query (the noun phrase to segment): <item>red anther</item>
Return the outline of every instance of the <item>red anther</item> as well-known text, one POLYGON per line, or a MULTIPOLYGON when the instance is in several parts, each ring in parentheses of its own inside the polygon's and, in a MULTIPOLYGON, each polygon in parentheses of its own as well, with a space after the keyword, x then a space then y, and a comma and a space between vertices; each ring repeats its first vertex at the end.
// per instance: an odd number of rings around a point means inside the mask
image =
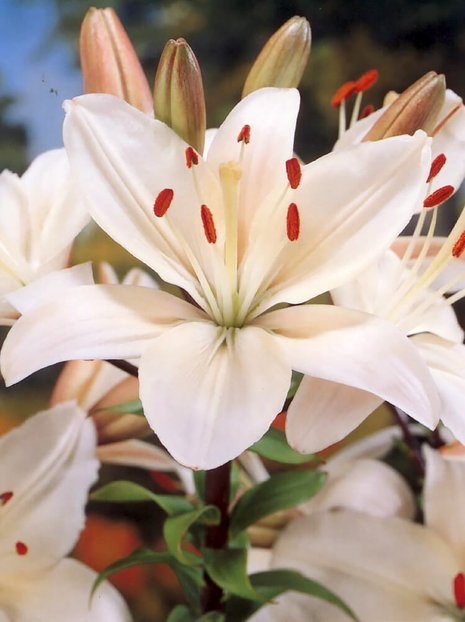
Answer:
POLYGON ((193 164, 194 165, 198 165, 199 160, 197 152, 190 146, 186 148, 185 152, 186 164, 187 168, 191 168, 193 164))
POLYGON ((237 142, 241 142, 242 140, 247 145, 250 141, 250 137, 251 129, 250 125, 246 124, 247 125, 244 125, 239 133, 237 138, 237 142))
POLYGON ((379 73, 376 69, 373 69, 368 71, 358 78, 355 82, 354 91, 358 93, 363 92, 369 89, 377 82, 379 73))
POLYGON ((160 192, 155 200, 153 208, 154 214, 158 217, 162 217, 167 211, 170 206, 173 199, 174 193, 172 189, 166 188, 160 192))
POLYGON ((375 107, 371 104, 367 104, 362 110, 359 118, 362 119, 367 117, 372 114, 375 110, 375 107))
POLYGON ((338 88, 336 92, 333 96, 331 100, 331 106, 336 107, 336 108, 355 91, 355 82, 351 81, 345 83, 338 88))
POLYGON ((23 556, 21 555, 26 555, 28 551, 28 547, 27 546, 24 542, 20 541, 18 541, 15 546, 17 554, 23 556))
POLYGON ((298 239, 300 230, 300 218, 298 209, 296 203, 291 203, 288 208, 287 215, 287 236, 290 241, 295 241, 298 239))
POLYGON ((457 606, 461 609, 465 609, 465 575, 460 572, 454 577, 453 584, 453 588, 455 601, 457 606))
POLYGON ((462 232, 459 238, 454 245, 452 249, 452 255, 457 258, 461 256, 463 253, 465 249, 465 231, 463 232, 462 232))
POLYGON ((179 486, 176 481, 175 481, 169 476, 164 473, 156 471, 151 471, 150 475, 153 481, 166 491, 171 492, 179 492, 179 486))
POLYGON ((428 184, 432 179, 436 177, 444 165, 446 161, 446 157, 442 152, 433 160, 427 180, 428 184))
POLYGON ((286 161, 286 170, 289 183, 292 189, 296 189, 299 185, 301 180, 302 174, 301 167, 298 159, 294 157, 286 161))
POLYGON ((450 185, 445 186, 441 187, 425 198, 423 205, 426 208, 431 208, 439 205, 448 199, 452 195, 454 191, 454 187, 450 185))
POLYGON ((201 217, 203 225, 206 238, 208 243, 215 243, 217 239, 217 235, 212 213, 207 206, 203 204, 201 207, 201 217))
POLYGON ((13 492, 9 491, 0 494, 0 506, 3 506, 7 504, 13 496, 13 492))

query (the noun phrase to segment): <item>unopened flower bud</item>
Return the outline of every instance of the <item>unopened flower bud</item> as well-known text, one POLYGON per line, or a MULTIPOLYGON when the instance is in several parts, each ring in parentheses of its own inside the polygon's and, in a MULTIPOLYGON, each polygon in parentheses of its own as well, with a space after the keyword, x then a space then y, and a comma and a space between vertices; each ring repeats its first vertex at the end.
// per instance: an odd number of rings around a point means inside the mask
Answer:
POLYGON ((156 118, 164 122, 199 153, 203 153, 206 127, 206 110, 201 71, 193 51, 184 39, 168 40, 163 52, 158 67, 155 79, 154 92, 154 108, 156 118))
POLYGON ((445 94, 445 79, 443 75, 439 75, 432 71, 426 74, 392 101, 384 113, 377 121, 363 139, 365 141, 372 141, 404 134, 412 134, 420 128, 429 134, 433 129, 444 102, 445 94))
POLYGON ((285 23, 279 30, 275 32, 265 44, 255 61, 246 79, 242 93, 243 97, 260 88, 269 86, 280 87, 298 87, 309 57, 311 41, 311 31, 309 22, 303 17, 294 16, 285 23))
POLYGON ((92 7, 87 12, 82 23, 80 37, 80 53, 85 93, 104 93, 116 95, 142 111, 149 113, 153 112, 153 106, 150 88, 143 70, 128 36, 115 12, 112 8, 99 9, 92 7))

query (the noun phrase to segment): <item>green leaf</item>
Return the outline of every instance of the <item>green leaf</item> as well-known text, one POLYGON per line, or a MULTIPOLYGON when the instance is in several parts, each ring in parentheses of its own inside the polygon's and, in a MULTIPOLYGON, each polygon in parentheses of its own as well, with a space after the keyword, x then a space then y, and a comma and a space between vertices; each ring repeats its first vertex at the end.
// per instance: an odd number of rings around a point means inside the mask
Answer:
POLYGON ((225 591, 236 595, 246 599, 258 600, 262 600, 262 596, 255 591, 250 582, 247 572, 247 549, 209 549, 207 548, 202 550, 206 570, 211 579, 225 591))
MULTIPOLYGON (((289 570, 273 570, 250 575, 250 582, 254 589, 266 599, 271 600, 288 591, 294 591, 321 599, 339 608, 353 620, 358 620, 351 609, 334 593, 318 582, 304 576, 297 571, 289 570)), ((265 604, 255 601, 232 597, 227 603, 226 618, 227 622, 241 622, 246 620, 265 604)))
POLYGON ((196 619, 196 621, 194 622, 224 622, 225 618, 225 615, 219 612, 209 612, 196 619))
POLYGON ((136 398, 136 400, 129 401, 111 406, 107 406, 102 408, 97 409, 97 412, 103 412, 125 413, 139 415, 144 416, 142 404, 140 400, 136 398))
POLYGON ((166 512, 170 516, 176 515, 191 511, 194 506, 183 497, 174 495, 164 495, 156 494, 138 484, 129 481, 119 480, 106 485, 91 494, 90 499, 94 501, 121 502, 139 502, 150 501, 154 502, 166 512))
POLYGON ((292 374, 290 386, 289 391, 288 389, 287 399, 290 399, 294 397, 298 389, 303 378, 304 374, 303 374, 299 372, 293 371, 292 374))
POLYGON ((302 454, 294 450, 288 445, 285 434, 281 431, 275 428, 271 427, 265 435, 260 440, 250 447, 250 450, 258 454, 263 457, 279 462, 287 464, 300 464, 311 461, 317 461, 321 462, 321 459, 313 454, 302 454))
POLYGON ((169 550, 180 563, 187 565, 191 565, 200 562, 199 558, 183 550, 181 544, 189 529, 193 524, 198 522, 209 525, 217 525, 220 521, 220 513, 217 507, 211 506, 204 506, 196 510, 168 518, 165 522, 163 528, 163 532, 165 541, 169 550))
POLYGON ((193 471, 194 482, 196 490, 197 495, 200 500, 205 501, 205 485, 206 471, 202 470, 193 471))
POLYGON ((232 512, 230 520, 230 530, 232 538, 250 525, 268 515, 302 503, 319 491, 325 480, 326 475, 320 471, 312 470, 304 470, 300 471, 287 471, 274 474, 267 480, 246 491, 238 501, 232 512))
POLYGON ((195 622, 195 618, 192 614, 188 607, 184 605, 177 605, 170 613, 168 617, 166 622, 195 622))

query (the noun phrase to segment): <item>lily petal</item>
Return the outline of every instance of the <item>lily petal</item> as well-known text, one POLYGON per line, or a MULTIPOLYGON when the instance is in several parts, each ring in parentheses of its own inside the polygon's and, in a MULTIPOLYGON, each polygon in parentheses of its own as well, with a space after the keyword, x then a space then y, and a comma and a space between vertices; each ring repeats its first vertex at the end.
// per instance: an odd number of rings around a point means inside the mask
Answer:
MULTIPOLYGON (((413 344, 394 326, 373 316, 356 311, 325 305, 303 305, 270 312, 255 320, 255 324, 273 332, 278 342, 286 353, 291 368, 307 375, 360 389, 392 403, 428 427, 434 427, 438 421, 439 399, 431 375, 413 344)), ((331 394, 320 402, 315 397, 312 410, 298 399, 299 389, 296 395, 293 417, 317 417, 316 408, 324 405, 327 415, 331 394)), ((339 411, 346 409, 346 402, 331 403, 339 411)), ((326 435, 320 449, 324 448, 328 439, 326 435)), ((316 437, 315 445, 320 441, 316 437)), ((335 436, 339 436, 336 429, 335 436)))
POLYGON ((146 417, 161 441, 176 460, 187 466, 204 469, 213 468, 237 456, 262 436, 282 407, 290 382, 291 370, 273 337, 263 330, 252 327, 228 329, 204 322, 189 322, 167 331, 157 339, 141 358, 139 376, 141 397, 146 417))
POLYGON ((167 293, 149 288, 121 285, 94 285, 78 287, 68 291, 64 299, 54 300, 23 316, 10 331, 4 344, 1 358, 2 372, 6 382, 11 384, 45 366, 69 359, 126 359, 139 358, 150 340, 157 336, 166 328, 187 319, 203 319, 203 313, 192 305, 167 293))
POLYGON ((0 508, 0 521, 2 536, 0 543, 0 576, 9 578, 17 576, 24 577, 43 570, 68 554, 84 524, 85 516, 84 511, 89 487, 96 480, 98 465, 95 455, 96 440, 94 427, 90 421, 85 420, 85 413, 71 401, 35 415, 22 425, 0 438, 0 449, 3 467, 0 473, 0 492, 13 494, 0 508), (24 555, 17 552, 18 542, 24 549, 24 555))

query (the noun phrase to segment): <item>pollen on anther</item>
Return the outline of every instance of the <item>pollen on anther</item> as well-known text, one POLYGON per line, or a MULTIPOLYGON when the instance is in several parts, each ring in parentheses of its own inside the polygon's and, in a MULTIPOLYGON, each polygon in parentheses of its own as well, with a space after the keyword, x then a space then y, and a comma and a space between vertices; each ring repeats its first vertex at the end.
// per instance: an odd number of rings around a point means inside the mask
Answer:
POLYGON ((378 72, 375 68, 366 72, 355 81, 354 91, 358 93, 363 92, 369 89, 377 82, 378 78, 378 72))
POLYGON ((423 203, 423 207, 428 208, 436 207, 448 199, 454 192, 455 188, 449 184, 445 186, 441 187, 426 197, 423 203))
POLYGON ((186 148, 185 152, 186 164, 187 168, 191 168, 194 165, 198 165, 199 159, 197 152, 190 146, 186 148))
POLYGON ((461 256, 465 250, 465 231, 463 231, 458 239, 454 245, 452 249, 452 255, 457 258, 461 256))
POLYGON ((205 236, 208 243, 215 243, 217 239, 217 235, 212 213, 206 205, 202 204, 201 207, 201 217, 204 229, 205 236))
POLYGON ((20 541, 18 541, 15 546, 17 554, 21 556, 26 555, 28 552, 28 547, 24 542, 20 541))
POLYGON ((155 200, 154 204, 153 209, 155 216, 160 217, 164 216, 170 206, 173 199, 174 193, 172 189, 164 188, 158 195, 155 200))
POLYGON ((289 183, 292 189, 296 189, 299 185, 301 180, 302 174, 301 167, 298 159, 294 157, 286 161, 286 171, 289 183))
POLYGON ((460 572, 454 577, 453 586, 454 596, 456 604, 460 609, 465 609, 465 575, 460 572))
POLYGON ((355 90, 355 82, 349 81, 340 86, 337 90, 333 96, 331 100, 331 106, 336 108, 340 106, 342 102, 348 98, 355 90))
POLYGON ((5 492, 0 494, 0 506, 4 506, 5 505, 10 501, 13 496, 13 492, 11 491, 7 491, 5 492))
POLYGON ((298 239, 300 230, 300 218, 298 208, 295 203, 291 203, 288 208, 287 213, 286 226, 287 224, 287 236, 290 241, 295 241, 298 239))
POLYGON ((437 155, 432 162, 429 174, 427 180, 427 184, 436 177, 443 167, 446 162, 446 157, 444 153, 437 155))
POLYGON ((237 137, 237 142, 242 142, 242 141, 246 144, 250 143, 251 126, 247 124, 242 127, 237 137))

